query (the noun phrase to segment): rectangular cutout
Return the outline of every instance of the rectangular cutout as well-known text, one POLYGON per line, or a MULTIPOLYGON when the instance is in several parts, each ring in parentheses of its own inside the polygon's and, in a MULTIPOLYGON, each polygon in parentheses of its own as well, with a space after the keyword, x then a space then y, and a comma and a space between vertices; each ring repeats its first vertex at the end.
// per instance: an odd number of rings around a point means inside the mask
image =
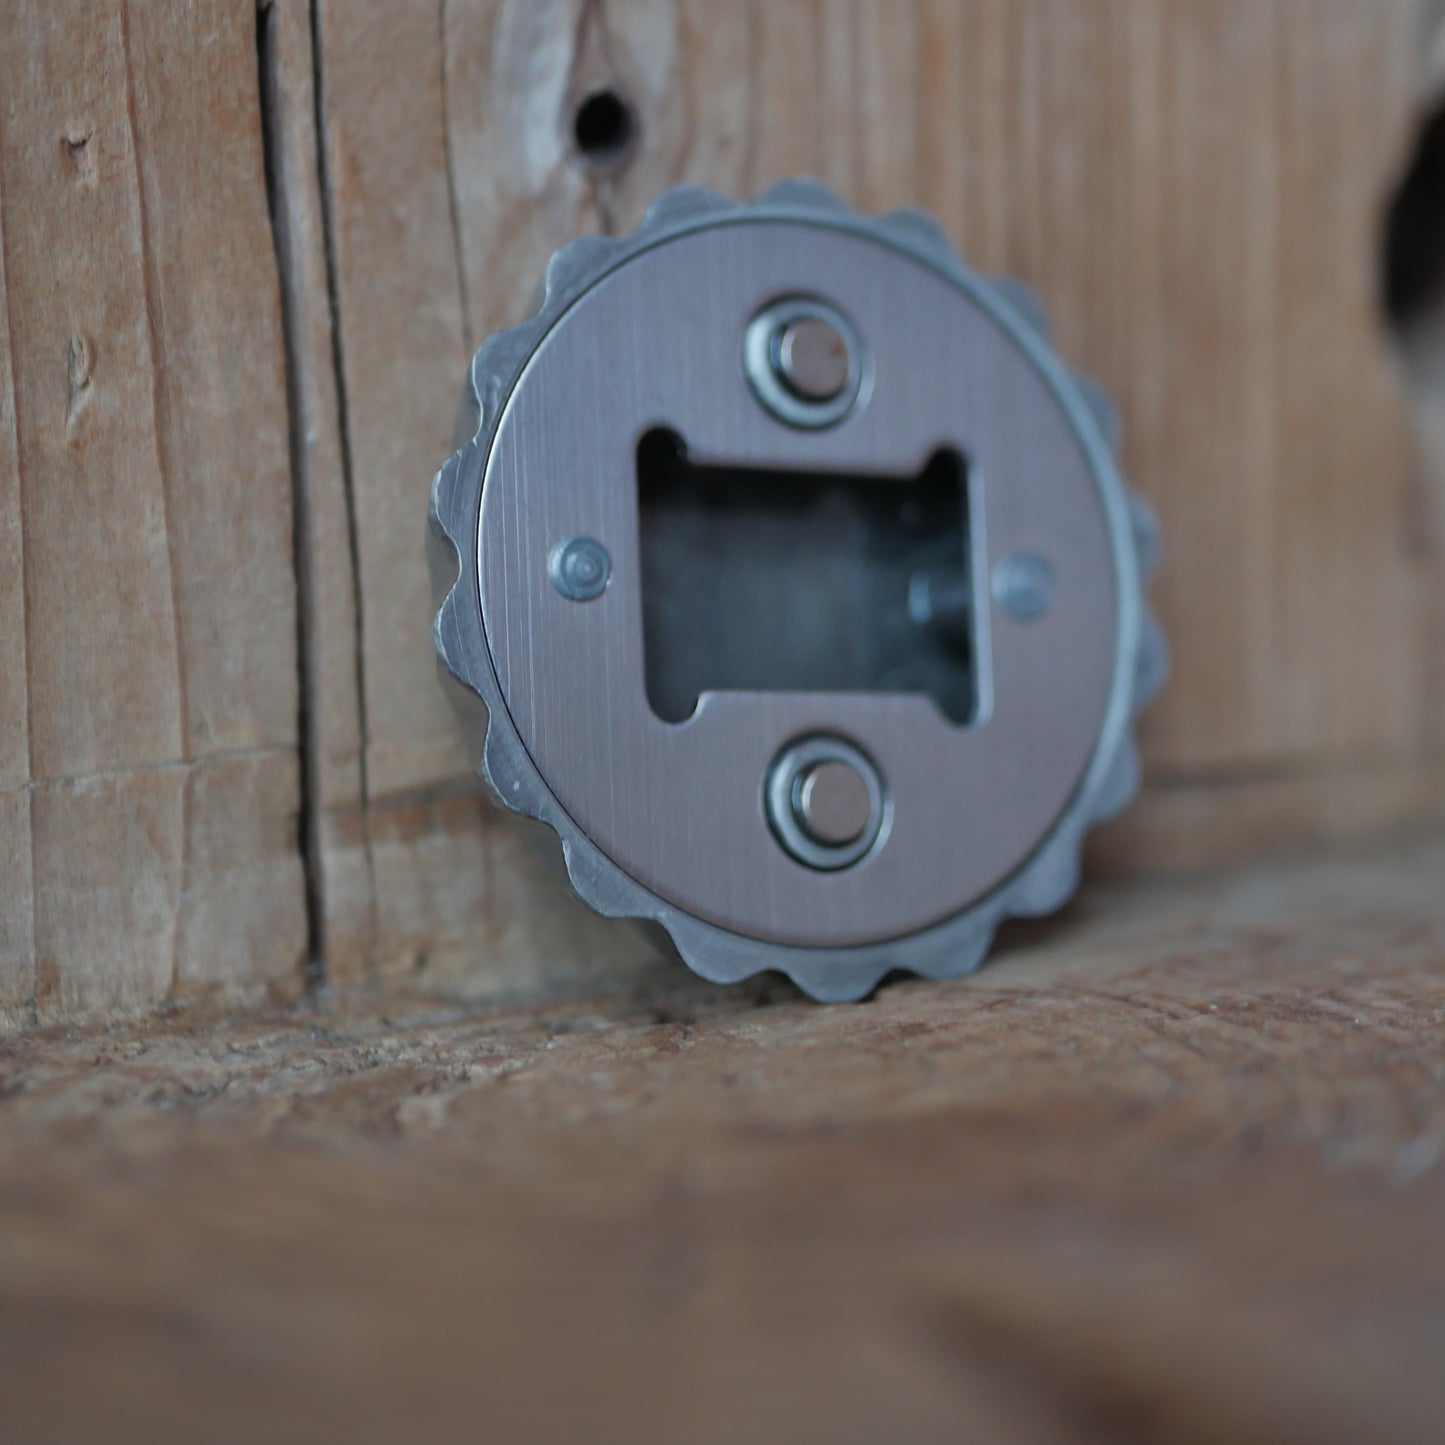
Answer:
POLYGON ((967 462, 956 450, 940 448, 914 477, 767 470, 691 462, 684 441, 669 429, 655 428, 642 436, 637 453, 646 684, 650 706, 663 721, 682 722, 692 715, 702 693, 724 691, 926 694, 959 726, 973 722, 978 704, 967 462))

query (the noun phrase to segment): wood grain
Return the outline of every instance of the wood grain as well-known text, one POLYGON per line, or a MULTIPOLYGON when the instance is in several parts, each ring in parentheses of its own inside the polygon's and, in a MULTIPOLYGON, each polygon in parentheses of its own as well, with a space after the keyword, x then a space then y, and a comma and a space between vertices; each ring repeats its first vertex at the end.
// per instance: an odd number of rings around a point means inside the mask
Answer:
POLYGON ((1445 1084, 1438 1047, 1445 1021, 1445 842, 1171 886, 1133 884, 1097 892, 1061 926, 1016 932, 998 966, 962 985, 894 985, 866 1006, 819 1009, 780 987, 725 992, 661 971, 636 992, 515 1013, 465 1008, 395 983, 373 1000, 245 1017, 183 1011, 151 1025, 35 1032, 0 1058, 0 1382, 13 1441, 453 1438, 633 1440, 843 1439, 1422 1445, 1445 1432, 1439 1341, 1445 1325, 1445 1084))
MULTIPOLYGON (((454 225, 442 31, 446 26, 448 54, 475 56, 462 7, 415 3, 371 7, 323 3, 317 9, 323 81, 322 140, 333 239, 340 374, 348 432, 360 679, 361 807, 326 804, 329 866, 340 868, 358 838, 369 852, 372 892, 365 948, 330 951, 331 976, 420 969, 447 980, 471 977, 482 992, 624 971, 645 953, 629 933, 603 925, 562 892, 527 847, 482 801, 448 704, 437 685, 430 641, 430 588, 419 543, 430 472, 449 451, 457 399, 469 354, 456 238, 469 234, 487 248, 489 232, 467 227, 472 212, 460 211, 454 225), (407 95, 405 123, 377 94, 407 95)), ((528 86, 494 111, 496 126, 516 132, 515 110, 550 103, 544 60, 502 52, 497 73, 522 75, 528 86)), ((507 12, 530 46, 561 33, 557 16, 542 7, 507 12)), ((496 279, 478 292, 505 306, 511 255, 492 247, 496 279)), ((490 185, 507 185, 507 152, 479 141, 471 164, 491 153, 490 185)), ((577 218, 569 214, 534 247, 571 234, 577 218)), ((488 92, 460 76, 452 89, 471 98, 488 92)))
POLYGON ((0 476, 0 721, 0 880, 0 1029, 21 1015, 15 1010, 35 995, 33 870, 29 796, 24 787, 30 779, 24 539, 6 257, 3 171, 0 171, 0 301, 7 324, 0 331, 0 476))
POLYGON ((1049 302, 1061 351, 1100 377, 1123 403, 1128 475, 1161 511, 1168 548, 1156 598, 1176 652, 1174 685, 1144 724, 1149 788, 1093 852, 1111 870, 1180 867, 1425 822, 1445 810, 1445 549, 1423 529, 1401 389, 1375 311, 1379 210, 1407 151, 1423 87, 1438 83, 1425 0, 728 0, 291 0, 16 5, 0 62, 0 801, 0 1019, 5 1027, 58 1010, 140 1006, 188 989, 413 972, 484 995, 642 976, 636 942, 563 898, 520 838, 485 808, 433 675, 420 519, 430 474, 449 449, 454 401, 471 347, 526 312, 548 254, 579 231, 627 231, 665 185, 693 180, 742 198, 793 172, 815 172, 863 210, 928 205, 978 267, 1028 280, 1049 302), (571 129, 578 103, 605 88, 628 103, 635 132, 617 154, 581 155, 571 129))
MULTIPOLYGON (((1445 776, 1428 717, 1440 560, 1412 540, 1409 430, 1375 306, 1379 203, 1410 137, 1420 6, 1412 0, 1142 5, 1133 0, 864 4, 450 0, 443 6, 323 6, 322 46, 347 402, 352 413, 367 699, 368 812, 411 812, 467 777, 449 716, 427 684, 423 585, 401 521, 407 463, 445 446, 454 376, 470 345, 523 315, 549 253, 577 232, 629 230, 662 186, 694 180, 742 197, 789 173, 815 172, 866 211, 913 203, 932 207, 976 265, 1030 281, 1050 303, 1061 350, 1107 382, 1125 409, 1127 474, 1161 511, 1168 547, 1156 598, 1175 649, 1175 683, 1144 726, 1151 792, 1095 853, 1115 867, 1194 867, 1253 851, 1427 821, 1445 807, 1445 776), (626 154, 593 162, 572 145, 570 120, 581 97, 608 87, 632 107, 637 135, 626 154), (411 96, 403 131, 374 97, 389 84, 411 96), (403 377, 385 359, 400 347, 412 360, 403 377)), ((491 921, 472 854, 454 847, 456 878, 378 894, 378 961, 417 959, 439 929, 486 959, 491 921), (464 902, 443 919, 437 897, 464 902)), ((402 848, 427 848, 445 875, 448 848, 423 830, 402 848)))
POLYGON ((11 572, 0 605, 7 693, 3 762, 7 856, 31 857, 6 879, 0 1009, 134 1007, 197 987, 293 977, 304 940, 300 860, 296 849, 298 677, 282 348, 261 165, 253 22, 242 6, 203 15, 187 3, 24 6, 11 18, 0 64, 6 363, 0 370, 15 466, 0 493, 11 572))
POLYGON ((317 127, 316 71, 310 0, 276 0, 259 14, 264 110, 277 263, 282 289, 297 546, 298 604, 301 608, 300 659, 304 680, 307 838, 303 840, 310 883, 314 964, 343 977, 361 972, 373 952, 375 883, 366 800, 354 516, 348 481, 347 445, 337 373, 338 342, 331 299, 326 197, 317 127))
MULTIPOLYGON (((1242 868, 1252 854, 1430 822, 1445 808, 1445 609, 1440 536, 1423 529, 1399 391, 1374 311, 1376 224, 1434 62, 1422 0, 276 0, 16 0, 0 48, 0 1437, 36 1441, 482 1438, 1417 1442, 1445 1436, 1445 1260, 1438 1243, 1445 1184, 1445 840, 1242 868), (1009 930, 993 968, 962 985, 895 984, 860 1008, 817 1009, 777 982, 715 991, 566 899, 513 828, 483 806, 432 675, 420 526, 468 352, 487 331, 522 316, 548 253, 578 231, 625 231, 664 185, 692 179, 741 197, 796 171, 816 172, 862 208, 928 204, 979 266, 1023 276, 1051 302, 1059 344, 1123 400, 1130 476, 1159 506, 1170 546, 1157 597, 1176 648, 1176 684, 1146 724, 1150 787, 1094 848, 1096 884, 1057 922, 1009 930), (626 98, 637 133, 619 155, 580 157, 570 134, 577 102, 604 87, 626 98), (1236 866, 1184 884, 1139 878, 1213 857, 1236 866), (351 987, 296 998, 306 964, 351 987)), ((1429 366, 1412 374, 1431 436, 1445 435, 1429 366)))

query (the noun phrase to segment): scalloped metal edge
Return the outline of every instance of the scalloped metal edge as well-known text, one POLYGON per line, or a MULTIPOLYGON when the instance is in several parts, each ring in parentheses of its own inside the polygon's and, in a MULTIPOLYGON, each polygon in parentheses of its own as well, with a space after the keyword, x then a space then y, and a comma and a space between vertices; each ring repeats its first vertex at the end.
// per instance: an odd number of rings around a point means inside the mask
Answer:
POLYGON ((656 925, 695 974, 718 983, 736 983, 763 971, 778 970, 820 1003, 865 998, 893 970, 939 980, 960 977, 980 967, 999 925, 1009 917, 1040 917, 1056 911, 1078 888, 1082 842, 1088 828, 1121 812, 1137 793, 1141 774, 1131 721, 1165 684, 1169 666, 1167 647, 1143 593, 1158 560, 1158 527, 1149 505, 1126 487, 1117 470, 1118 413, 1094 380, 1067 369, 1049 348, 1047 317, 1035 294, 1016 282, 973 274, 936 220, 923 210, 898 210, 870 221, 815 179, 795 178, 770 187, 753 204, 733 202, 704 187, 678 186, 657 197, 632 237, 581 237, 558 250, 547 268, 540 304, 531 319, 487 338, 473 357, 458 419, 457 452, 435 475, 430 494, 428 546, 435 605, 434 639, 440 672, 457 708, 469 748, 490 791, 503 807, 543 825, 573 890, 600 915, 656 925), (535 766, 505 706, 486 642, 474 557, 486 455, 507 398, 532 354, 566 309, 603 275, 655 245, 700 227, 756 219, 807 219, 886 239, 992 306, 1052 385, 1088 448, 1107 508, 1118 508, 1114 531, 1125 588, 1125 637, 1111 706, 1093 762, 1077 793, 1033 856, 997 889, 931 929, 897 940, 855 948, 803 948, 758 941, 720 928, 666 903, 622 871, 568 817, 535 766))

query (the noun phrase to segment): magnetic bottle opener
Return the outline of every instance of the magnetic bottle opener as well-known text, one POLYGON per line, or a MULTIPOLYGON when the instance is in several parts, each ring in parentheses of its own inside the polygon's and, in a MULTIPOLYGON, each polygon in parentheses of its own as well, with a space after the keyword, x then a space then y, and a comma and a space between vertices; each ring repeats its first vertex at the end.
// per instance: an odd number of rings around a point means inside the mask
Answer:
POLYGON ((538 315, 485 341, 470 366, 457 453, 436 475, 431 500, 436 649, 487 784, 500 803, 553 829, 575 891, 598 912, 658 924, 693 971, 722 983, 777 968, 818 1000, 859 999, 895 968, 939 979, 975 969, 1002 918, 1050 913, 1076 889, 1083 832, 1127 804, 1139 783, 1131 720, 1164 681, 1167 652, 1142 595, 1157 547, 1154 520, 1118 475, 1115 412, 1096 386, 1057 359, 1031 293, 967 269, 933 220, 914 210, 863 219, 814 182, 790 181, 741 206, 694 187, 665 193, 633 237, 578 239, 552 258, 538 315))

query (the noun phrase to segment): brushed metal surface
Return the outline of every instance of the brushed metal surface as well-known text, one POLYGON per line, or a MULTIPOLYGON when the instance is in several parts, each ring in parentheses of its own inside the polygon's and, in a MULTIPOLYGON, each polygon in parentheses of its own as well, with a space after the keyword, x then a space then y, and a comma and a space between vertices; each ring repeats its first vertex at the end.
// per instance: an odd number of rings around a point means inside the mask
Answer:
POLYGON ((1137 602, 1128 511, 1059 385, 986 295, 889 242, 851 229, 790 219, 753 218, 682 232, 638 253, 579 295, 532 354, 497 423, 486 463, 478 532, 478 588, 491 663, 507 710, 529 757, 570 820, 612 860, 658 898, 728 931, 781 944, 817 947, 861 946, 924 931, 988 895, 1026 862, 1070 805, 1105 735, 1121 667, 1133 668, 1137 634, 1122 602, 1137 602), (956 447, 971 463, 973 568, 985 686, 981 722, 968 729, 951 724, 928 698, 856 694, 710 693, 684 724, 664 724, 650 710, 644 685, 635 452, 641 434, 662 425, 682 434, 698 461, 908 475, 939 447, 956 447), (868 406, 828 433, 798 433, 759 407, 737 362, 744 327, 769 299, 806 290, 843 305, 870 346, 874 387, 868 406), (890 781, 894 814, 887 841, 851 872, 821 875, 793 861, 770 836, 761 796, 770 762, 792 737, 836 731, 874 756, 890 781), (1055 605, 1025 626, 994 608, 987 583, 998 560, 1021 551, 1045 557, 1055 573, 1055 605), (585 607, 566 601, 548 582, 547 555, 560 538, 594 536, 613 559, 609 590, 585 607))

